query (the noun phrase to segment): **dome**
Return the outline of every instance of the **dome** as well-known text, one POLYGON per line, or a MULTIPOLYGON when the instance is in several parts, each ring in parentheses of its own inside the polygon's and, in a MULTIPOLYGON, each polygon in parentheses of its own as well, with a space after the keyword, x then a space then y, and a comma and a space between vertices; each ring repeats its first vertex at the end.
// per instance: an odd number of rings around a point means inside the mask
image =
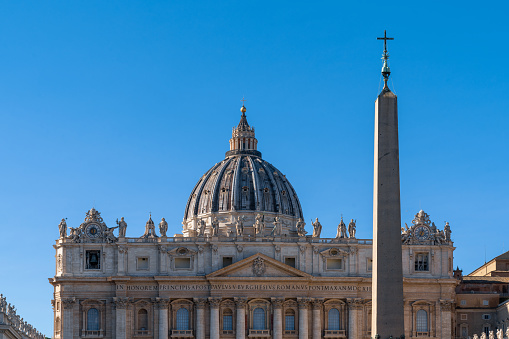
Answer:
POLYGON ((264 236, 272 234, 275 218, 281 222, 280 235, 297 236, 296 224, 303 216, 299 200, 295 191, 286 177, 274 166, 261 158, 261 154, 257 149, 257 141, 255 137, 254 128, 248 125, 243 105, 241 120, 237 127, 234 127, 230 141, 230 148, 224 160, 216 164, 203 175, 195 186, 188 200, 183 221, 184 231, 184 236, 212 235, 214 218, 217 218, 218 228, 217 235, 227 236, 238 235, 237 224, 241 221, 243 229, 242 235, 256 236, 255 224, 258 215, 264 229, 257 234, 264 236))

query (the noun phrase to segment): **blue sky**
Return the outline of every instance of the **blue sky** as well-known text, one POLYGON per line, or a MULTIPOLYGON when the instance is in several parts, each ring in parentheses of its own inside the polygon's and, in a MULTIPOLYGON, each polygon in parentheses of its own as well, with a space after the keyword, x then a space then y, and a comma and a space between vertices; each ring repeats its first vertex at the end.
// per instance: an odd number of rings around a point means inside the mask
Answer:
POLYGON ((165 217, 170 225, 169 233, 179 233, 187 198, 200 175, 224 158, 233 126, 240 120, 240 99, 245 95, 249 123, 255 127, 262 156, 285 173, 299 195, 306 221, 319 216, 324 226, 323 236, 334 236, 340 216, 357 219, 359 238, 372 238, 373 132, 375 100, 380 88, 382 42, 375 40, 386 29, 395 40, 389 43, 392 88, 399 98, 402 221, 408 223, 422 207, 440 229, 449 220, 456 248, 454 262, 467 273, 506 250, 508 198, 508 144, 509 71, 507 65, 509 27, 507 19, 508 2, 438 1, 415 2, 333 1, 149 1, 0 1, 0 154, 3 164, 0 168, 0 253, 4 275, 0 282, 0 290, 26 320, 50 337, 52 332, 52 287, 46 279, 54 275, 55 259, 53 246, 61 217, 67 217, 69 227, 81 224, 87 210, 95 206, 110 226, 123 215, 128 223, 127 236, 141 236, 150 210, 155 218, 165 217))

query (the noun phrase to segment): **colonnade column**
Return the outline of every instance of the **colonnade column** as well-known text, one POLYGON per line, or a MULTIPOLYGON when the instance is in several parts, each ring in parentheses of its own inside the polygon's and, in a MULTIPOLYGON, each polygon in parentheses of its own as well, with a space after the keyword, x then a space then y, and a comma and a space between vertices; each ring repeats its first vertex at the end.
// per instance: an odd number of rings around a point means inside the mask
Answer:
POLYGON ((283 331, 282 310, 284 299, 277 298, 273 298, 272 300, 273 314, 274 318, 273 319, 273 338, 276 339, 282 339, 283 331))
POLYGON ((62 299, 63 311, 63 326, 61 338, 64 339, 72 339, 73 337, 73 316, 74 306, 76 302, 75 298, 65 298, 67 299, 62 299))
POLYGON ((126 310, 130 302, 128 297, 114 297, 113 300, 115 306, 116 312, 116 326, 115 335, 116 333, 115 339, 126 339, 126 310))
POLYGON ((321 315, 323 306, 324 299, 314 299, 312 303, 313 305, 312 316, 313 318, 312 339, 321 339, 322 327, 322 319, 321 315))
POLYGON ((196 339, 205 339, 205 318, 204 316, 207 299, 203 298, 196 298, 194 299, 196 310, 196 339))
POLYGON ((361 315, 363 304, 363 300, 359 298, 351 299, 347 299, 348 309, 348 339, 356 339, 362 336, 362 332, 361 315))
POLYGON ((240 298, 235 298, 236 306, 236 339, 245 339, 246 328, 245 319, 245 308, 247 303, 247 299, 246 298, 242 298, 238 297, 240 298))
POLYGON ((220 327, 219 311, 219 307, 221 302, 221 298, 217 298, 211 297, 209 298, 210 312, 210 339, 219 339, 220 327))
POLYGON ((298 300, 299 310, 299 339, 308 339, 308 315, 309 299, 300 299, 298 300))
POLYGON ((159 324, 158 333, 159 331, 159 339, 168 339, 168 317, 169 299, 156 298, 156 306, 158 310, 159 324))

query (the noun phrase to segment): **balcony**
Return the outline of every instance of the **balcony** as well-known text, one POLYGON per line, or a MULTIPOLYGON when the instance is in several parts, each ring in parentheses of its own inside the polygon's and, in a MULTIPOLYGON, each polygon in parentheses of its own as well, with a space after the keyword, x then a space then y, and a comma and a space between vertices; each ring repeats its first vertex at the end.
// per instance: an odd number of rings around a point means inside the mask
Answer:
POLYGON ((103 330, 82 330, 81 337, 84 338, 102 338, 104 335, 103 330))
POLYGON ((263 330, 258 330, 250 329, 249 332, 248 337, 251 338, 269 338, 271 337, 270 330, 267 329, 263 330))
POLYGON ((324 333, 324 338, 346 338, 346 330, 325 330, 324 333))
POLYGON ((191 330, 172 330, 171 333, 171 337, 174 338, 194 338, 193 331, 191 330))
POLYGON ((416 337, 427 337, 429 336, 429 332, 416 332, 416 337))
POLYGON ((152 336, 152 333, 148 330, 135 330, 134 336, 138 337, 139 336, 152 336))
POLYGON ((236 333, 232 330, 222 330, 222 334, 225 335, 233 335, 236 333))

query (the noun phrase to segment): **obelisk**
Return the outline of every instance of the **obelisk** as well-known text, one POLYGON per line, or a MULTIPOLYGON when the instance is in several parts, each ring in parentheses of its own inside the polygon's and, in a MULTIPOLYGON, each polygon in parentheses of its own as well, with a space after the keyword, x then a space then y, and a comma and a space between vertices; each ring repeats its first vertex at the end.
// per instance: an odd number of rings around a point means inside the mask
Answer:
POLYGON ((371 332, 373 337, 379 336, 380 339, 399 338, 404 335, 403 287, 400 197, 399 156, 398 133, 397 96, 390 91, 387 83, 390 73, 390 69, 388 65, 387 40, 394 40, 387 37, 385 32, 383 39, 384 45, 382 74, 384 78, 384 86, 375 103, 375 135, 374 158, 374 195, 373 218, 373 246, 372 289, 372 325, 371 332))

